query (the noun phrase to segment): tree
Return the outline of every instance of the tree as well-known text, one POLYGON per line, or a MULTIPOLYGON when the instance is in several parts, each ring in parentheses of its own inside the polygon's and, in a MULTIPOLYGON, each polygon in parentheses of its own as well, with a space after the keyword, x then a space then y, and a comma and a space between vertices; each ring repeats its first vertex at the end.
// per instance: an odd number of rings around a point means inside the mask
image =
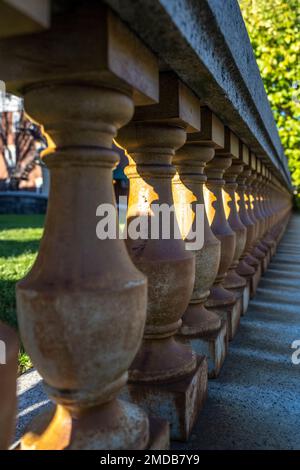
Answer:
POLYGON ((239 0, 241 9, 265 87, 277 124, 279 133, 288 161, 294 186, 300 193, 300 34, 300 7, 299 0, 239 0))

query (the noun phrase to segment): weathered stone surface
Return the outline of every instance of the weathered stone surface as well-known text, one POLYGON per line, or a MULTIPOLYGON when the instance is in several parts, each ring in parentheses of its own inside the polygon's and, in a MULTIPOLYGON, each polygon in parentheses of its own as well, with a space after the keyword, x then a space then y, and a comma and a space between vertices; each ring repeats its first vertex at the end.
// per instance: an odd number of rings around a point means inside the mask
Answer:
POLYGON ((137 352, 142 335, 146 316, 147 285, 145 276, 136 269, 129 257, 123 239, 103 239, 97 238, 95 213, 100 202, 114 204, 111 172, 118 159, 117 155, 112 149, 112 140, 120 126, 131 118, 134 109, 132 98, 121 90, 68 83, 38 86, 25 95, 25 109, 39 122, 43 122, 49 143, 45 160, 51 171, 51 189, 45 228, 38 257, 30 272, 17 286, 17 303, 19 326, 25 347, 43 377, 48 394, 57 405, 52 420, 50 415, 39 416, 28 433, 22 438, 21 449, 142 449, 149 445, 149 425, 147 415, 136 406, 116 400, 116 396, 127 380, 127 370, 137 352))
POLYGON ((259 264, 256 269, 255 274, 252 276, 251 281, 251 287, 250 294, 251 298, 255 296, 256 290, 261 277, 262 271, 262 269, 261 264, 259 264))
POLYGON ((241 13, 236 0, 229 0, 225 2, 221 0, 181 0, 174 2, 166 0, 105 0, 158 55, 162 61, 162 68, 166 64, 174 70, 214 112, 254 150, 272 164, 286 183, 290 186, 290 178, 286 161, 272 114, 241 13))
POLYGON ((220 373, 226 357, 228 349, 228 344, 227 321, 223 319, 221 322, 221 326, 216 330, 206 334, 198 335, 194 337, 181 335, 179 339, 183 342, 189 342, 192 348, 197 354, 206 356, 208 364, 208 378, 216 378, 220 373))
POLYGON ((7 0, 0 3, 0 37, 4 37, 31 33, 42 30, 49 27, 50 25, 51 0, 35 0, 19 2, 15 0, 7 0))
POLYGON ((168 74, 163 74, 160 86, 160 95, 167 93, 168 101, 163 110, 159 104, 138 108, 131 123, 126 126, 119 132, 118 141, 126 150, 129 156, 129 164, 125 171, 129 179, 129 204, 127 216, 128 225, 143 217, 151 225, 156 222, 160 226, 158 236, 135 239, 128 233, 127 245, 129 253, 134 263, 148 278, 148 294, 147 317, 143 343, 130 368, 129 378, 131 382, 148 382, 157 381, 162 384, 169 379, 177 380, 196 369, 196 358, 192 350, 178 342, 174 336, 181 324, 181 318, 189 302, 195 280, 195 257, 193 252, 185 249, 184 241, 176 237, 177 220, 174 212, 169 215, 170 232, 168 237, 164 236, 158 213, 154 211, 154 205, 172 207, 174 204, 172 192, 172 178, 176 172, 172 162, 175 151, 183 145, 186 139, 186 128, 193 123, 198 114, 198 130, 200 126, 200 106, 198 101, 182 99, 189 95, 189 90, 168 74))
POLYGON ((172 440, 186 441, 191 433, 193 426, 199 415, 204 405, 207 395, 207 379, 208 371, 206 358, 202 356, 198 356, 196 370, 177 381, 173 381, 158 384, 152 383, 137 383, 133 384, 129 383, 122 393, 122 397, 127 400, 137 403, 150 414, 157 416, 169 421, 170 425, 170 434, 172 440))
POLYGON ((219 315, 222 320, 227 320, 228 341, 232 341, 238 330, 243 309, 243 295, 235 292, 236 300, 233 305, 228 305, 223 307, 219 307, 209 308, 219 315))
POLYGON ((250 284, 251 282, 249 278, 247 281, 246 287, 244 288, 243 295, 243 308, 242 313, 243 315, 247 312, 248 304, 249 306, 250 296, 250 291, 251 289, 250 284))

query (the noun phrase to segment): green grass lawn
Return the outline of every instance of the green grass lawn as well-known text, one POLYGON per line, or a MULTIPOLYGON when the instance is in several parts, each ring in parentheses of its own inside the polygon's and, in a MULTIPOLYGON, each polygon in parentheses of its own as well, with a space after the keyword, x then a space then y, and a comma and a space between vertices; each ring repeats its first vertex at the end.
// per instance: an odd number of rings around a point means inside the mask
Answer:
MULTIPOLYGON (((24 277, 31 267, 35 259, 38 249, 40 239, 42 235, 44 222, 44 216, 38 215, 0 215, 0 320, 7 323, 17 329, 17 323, 15 297, 15 285, 17 281, 24 277)), ((19 371, 23 372, 32 366, 30 360, 22 348, 19 357, 19 371)))

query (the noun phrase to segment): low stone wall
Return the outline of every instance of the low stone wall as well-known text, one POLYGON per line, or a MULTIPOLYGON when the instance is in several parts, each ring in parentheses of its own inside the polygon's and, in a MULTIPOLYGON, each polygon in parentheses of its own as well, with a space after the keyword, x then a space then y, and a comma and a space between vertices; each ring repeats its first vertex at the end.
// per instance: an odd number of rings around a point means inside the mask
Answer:
POLYGON ((33 193, 26 191, 20 191, 16 192, 12 191, 7 191, 3 192, 0 192, 0 214, 44 214, 46 211, 48 198, 44 195, 33 193))

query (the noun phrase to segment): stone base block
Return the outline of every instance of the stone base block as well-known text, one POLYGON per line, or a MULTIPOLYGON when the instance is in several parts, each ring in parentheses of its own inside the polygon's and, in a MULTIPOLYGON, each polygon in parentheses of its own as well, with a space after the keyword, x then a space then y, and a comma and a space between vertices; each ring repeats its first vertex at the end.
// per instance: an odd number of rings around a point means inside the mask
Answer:
POLYGON ((270 261, 271 255, 270 249, 269 249, 266 255, 262 261, 261 263, 262 267, 262 273, 266 273, 264 272, 266 271, 270 261))
POLYGON ((277 244, 274 244, 271 248, 271 258, 275 255, 277 247, 277 244))
POLYGON ((219 307, 215 307, 211 309, 221 317, 221 319, 227 321, 228 340, 231 341, 234 337, 238 329, 243 308, 243 295, 240 295, 237 300, 233 305, 229 306, 219 307))
POLYGON ((261 264, 259 264, 254 275, 252 276, 250 286, 250 298, 254 297, 259 282, 261 277, 262 271, 261 264))
POLYGON ((245 287, 239 290, 235 290, 234 292, 239 296, 240 294, 242 297, 242 308, 241 315, 245 315, 246 311, 247 311, 250 299, 250 279, 248 279, 245 287))
POLYGON ((207 359, 203 356, 198 356, 196 370, 191 374, 177 381, 162 384, 150 383, 128 383, 122 394, 122 398, 137 404, 146 411, 149 415, 158 416, 170 423, 170 431, 171 439, 182 441, 186 441, 200 412, 204 405, 207 395, 208 370, 207 365, 207 359))
POLYGON ((250 280, 247 280, 247 283, 243 291, 243 302, 242 315, 245 315, 247 311, 250 299, 250 280))
POLYGON ((197 354, 204 355, 207 357, 208 367, 208 378, 214 378, 218 377, 226 357, 228 349, 228 343, 227 322, 226 320, 222 320, 221 328, 217 331, 211 334, 202 337, 198 337, 190 338, 189 342, 192 348, 197 354))
POLYGON ((150 434, 149 445, 148 450, 168 450, 170 446, 170 428, 169 423, 165 420, 155 417, 149 417, 150 434))

